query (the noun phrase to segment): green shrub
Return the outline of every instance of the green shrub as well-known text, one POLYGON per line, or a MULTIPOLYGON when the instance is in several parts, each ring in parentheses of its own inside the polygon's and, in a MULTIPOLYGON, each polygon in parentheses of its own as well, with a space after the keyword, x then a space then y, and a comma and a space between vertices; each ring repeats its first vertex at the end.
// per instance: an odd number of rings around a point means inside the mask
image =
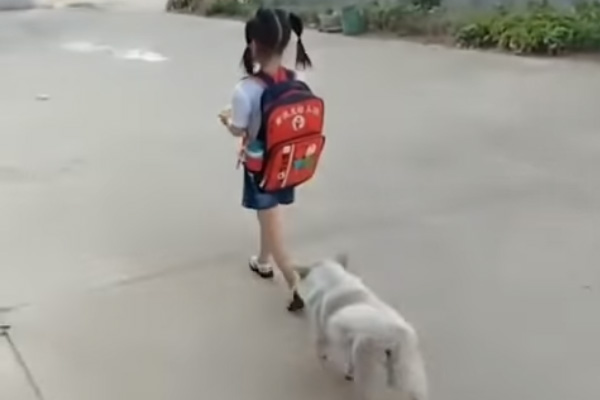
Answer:
POLYGON ((439 8, 441 5, 441 0, 412 0, 411 4, 416 7, 420 9, 426 10, 430 10, 435 8, 439 8))
MULTIPOLYGON (((318 23, 318 12, 315 10, 295 7, 295 2, 290 0, 214 0, 205 7, 205 14, 208 16, 246 17, 250 16, 261 6, 287 9, 299 15, 306 24, 313 24, 318 23)), ((203 0, 171 0, 180 2, 201 1, 203 0)))
POLYGON ((188 12, 192 13, 196 13, 201 10, 204 5, 204 0, 168 0, 166 4, 166 11, 188 12))
POLYGON ((579 3, 569 10, 559 10, 546 3, 530 3, 526 10, 509 12, 505 10, 496 10, 491 14, 464 24, 456 31, 455 38, 458 44, 464 47, 487 48, 493 47, 518 54, 541 54, 554 55, 566 52, 587 51, 600 51, 600 3, 596 2, 579 3))
POLYGON ((492 24, 487 21, 477 21, 466 24, 459 29, 456 34, 456 40, 458 44, 464 47, 483 48, 487 48, 492 47, 496 44, 491 33, 492 24))
POLYGON ((216 0, 207 7, 205 14, 208 16, 218 16, 241 17, 246 17, 250 15, 255 11, 256 7, 253 2, 242 1, 236 0, 216 0))
POLYGON ((431 36, 436 36, 448 33, 451 29, 451 24, 442 8, 432 5, 440 2, 436 0, 418 0, 412 3, 382 4, 375 2, 366 6, 363 10, 370 31, 392 33, 404 36, 418 36, 422 35, 431 36))

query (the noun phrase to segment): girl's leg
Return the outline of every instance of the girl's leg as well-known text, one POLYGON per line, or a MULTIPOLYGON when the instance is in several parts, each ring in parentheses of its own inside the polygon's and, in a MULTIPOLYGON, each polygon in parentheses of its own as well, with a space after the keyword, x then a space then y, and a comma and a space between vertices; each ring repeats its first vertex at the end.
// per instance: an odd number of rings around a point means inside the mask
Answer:
POLYGON ((261 234, 260 235, 261 239, 259 260, 267 261, 269 255, 272 255, 276 265, 281 272, 289 288, 293 289, 295 285, 295 275, 293 271, 290 257, 284 246, 281 210, 279 205, 271 208, 257 211, 261 234))
POLYGON ((292 299, 288 306, 288 311, 298 311, 304 307, 304 303, 295 290, 296 277, 293 271, 291 260, 284 247, 281 210, 279 205, 288 205, 294 203, 294 188, 286 189, 277 193, 266 193, 261 191, 253 177, 244 170, 244 184, 242 205, 246 208, 256 210, 260 229, 260 252, 258 256, 251 257, 249 264, 251 270, 263 278, 273 278, 273 271, 268 260, 272 257, 283 276, 287 284, 292 290, 292 299))
MULTIPOLYGON (((267 230, 263 228, 263 224, 260 223, 260 218, 258 218, 259 223, 260 239, 259 248, 260 250, 258 255, 250 257, 249 264, 250 269, 259 276, 264 279, 270 279, 274 277, 273 270, 271 264, 271 253, 269 245, 269 241, 267 233, 267 230)), ((257 217, 259 215, 257 212, 257 217)))
POLYGON ((288 286, 292 292, 292 298, 288 306, 288 311, 298 311, 304 308, 304 303, 295 290, 296 282, 296 275, 293 270, 291 259, 285 248, 283 237, 283 229, 282 212, 280 206, 276 206, 271 208, 257 211, 261 233, 261 253, 264 252, 271 254, 277 267, 281 272, 288 286))
POLYGON ((258 263, 265 265, 270 263, 272 254, 269 245, 269 240, 268 235, 263 223, 261 221, 260 215, 261 211, 257 211, 257 218, 259 222, 260 238, 259 249, 259 253, 257 259, 258 263))

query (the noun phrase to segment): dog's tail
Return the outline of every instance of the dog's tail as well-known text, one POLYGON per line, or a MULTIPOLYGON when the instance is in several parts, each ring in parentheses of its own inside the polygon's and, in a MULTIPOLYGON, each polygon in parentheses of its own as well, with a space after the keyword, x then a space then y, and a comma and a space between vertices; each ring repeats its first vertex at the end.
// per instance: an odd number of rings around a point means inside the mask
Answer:
POLYGON ((398 346, 386 351, 386 365, 388 373, 388 384, 393 387, 396 383, 396 371, 399 375, 402 392, 406 394, 406 399, 415 400, 428 400, 428 386, 424 362, 420 350, 418 337, 415 331, 409 324, 399 330, 398 335, 399 339, 398 346))

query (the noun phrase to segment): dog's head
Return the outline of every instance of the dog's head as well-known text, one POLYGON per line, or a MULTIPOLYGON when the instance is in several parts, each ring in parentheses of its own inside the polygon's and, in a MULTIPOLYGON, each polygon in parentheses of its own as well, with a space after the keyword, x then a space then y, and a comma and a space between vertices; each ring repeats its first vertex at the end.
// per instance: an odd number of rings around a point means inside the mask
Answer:
POLYGON ((309 276, 312 271, 322 265, 326 262, 330 262, 332 261, 341 266, 346 270, 348 269, 348 257, 347 253, 340 253, 331 259, 319 261, 310 265, 299 266, 295 266, 294 269, 299 276, 301 280, 305 280, 309 276))

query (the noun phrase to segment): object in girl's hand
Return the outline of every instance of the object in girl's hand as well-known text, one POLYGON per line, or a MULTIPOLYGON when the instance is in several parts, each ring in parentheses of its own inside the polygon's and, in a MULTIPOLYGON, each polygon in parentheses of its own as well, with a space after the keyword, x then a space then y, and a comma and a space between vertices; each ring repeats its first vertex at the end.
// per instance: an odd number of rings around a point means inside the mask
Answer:
POLYGON ((228 125, 229 121, 230 122, 232 114, 232 110, 230 106, 226 106, 219 114, 219 118, 224 125, 228 125))

